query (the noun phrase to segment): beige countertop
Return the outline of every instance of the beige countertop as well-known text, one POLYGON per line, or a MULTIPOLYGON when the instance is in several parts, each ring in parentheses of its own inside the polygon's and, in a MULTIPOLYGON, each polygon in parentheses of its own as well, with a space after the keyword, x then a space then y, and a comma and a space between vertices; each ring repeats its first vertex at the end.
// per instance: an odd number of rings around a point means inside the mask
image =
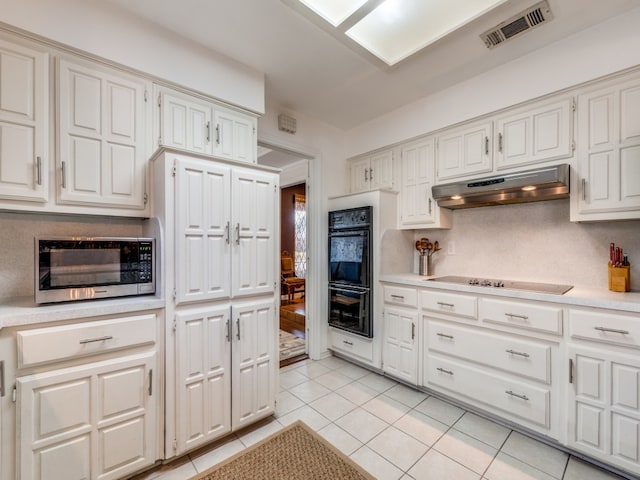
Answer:
POLYGON ((393 274, 381 275, 379 280, 385 282, 427 288, 504 297, 518 299, 551 302, 569 305, 610 309, 633 313, 640 313, 640 292, 629 292, 623 293, 600 289, 584 287, 574 287, 566 293, 561 295, 504 289, 492 288, 477 286, 427 281, 430 277, 408 274, 393 274))
POLYGON ((152 295, 106 299, 39 305, 35 304, 33 296, 0 299, 0 329, 15 326, 23 326, 51 322, 88 318, 104 315, 125 314, 148 310, 160 309, 165 307, 165 300, 152 295))

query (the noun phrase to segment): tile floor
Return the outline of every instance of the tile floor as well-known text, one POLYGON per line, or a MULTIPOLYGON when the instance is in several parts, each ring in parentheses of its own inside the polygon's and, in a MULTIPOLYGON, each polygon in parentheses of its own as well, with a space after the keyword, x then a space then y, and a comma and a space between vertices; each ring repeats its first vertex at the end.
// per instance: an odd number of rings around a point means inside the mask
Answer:
POLYGON ((620 477, 594 467, 574 457, 431 396, 417 391, 335 357, 331 357, 318 361, 307 360, 281 369, 279 395, 275 415, 255 426, 231 436, 208 450, 190 454, 176 462, 135 478, 142 480, 185 480, 299 419, 303 421, 380 480, 450 480, 616 480, 620 477))

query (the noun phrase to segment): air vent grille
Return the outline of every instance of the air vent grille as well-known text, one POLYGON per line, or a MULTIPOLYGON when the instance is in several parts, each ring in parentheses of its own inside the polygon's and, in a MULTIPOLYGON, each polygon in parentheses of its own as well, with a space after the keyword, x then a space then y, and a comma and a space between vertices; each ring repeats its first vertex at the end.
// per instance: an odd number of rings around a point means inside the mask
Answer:
POLYGON ((484 33, 480 36, 487 47, 491 49, 518 35, 546 22, 554 18, 546 0, 536 4, 524 11, 503 22, 484 33))

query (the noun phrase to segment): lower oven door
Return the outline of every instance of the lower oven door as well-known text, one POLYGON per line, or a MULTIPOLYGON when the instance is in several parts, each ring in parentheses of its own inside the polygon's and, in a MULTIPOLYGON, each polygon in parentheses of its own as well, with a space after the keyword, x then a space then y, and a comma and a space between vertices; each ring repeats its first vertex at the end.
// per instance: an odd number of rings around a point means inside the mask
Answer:
POLYGON ((329 325, 349 332, 371 338, 373 337, 370 310, 370 292, 369 288, 356 286, 334 285, 329 285, 329 325))

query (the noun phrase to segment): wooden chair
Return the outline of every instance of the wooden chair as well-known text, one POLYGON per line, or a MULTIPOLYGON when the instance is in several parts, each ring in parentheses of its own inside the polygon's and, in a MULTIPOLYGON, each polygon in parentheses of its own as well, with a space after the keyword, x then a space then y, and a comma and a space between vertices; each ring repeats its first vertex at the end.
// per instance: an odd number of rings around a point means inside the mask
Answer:
POLYGON ((282 290, 287 296, 288 303, 292 303, 296 292, 302 292, 304 298, 305 286, 305 279, 296 277, 295 274, 293 258, 288 251, 284 250, 281 254, 281 282, 282 290))

